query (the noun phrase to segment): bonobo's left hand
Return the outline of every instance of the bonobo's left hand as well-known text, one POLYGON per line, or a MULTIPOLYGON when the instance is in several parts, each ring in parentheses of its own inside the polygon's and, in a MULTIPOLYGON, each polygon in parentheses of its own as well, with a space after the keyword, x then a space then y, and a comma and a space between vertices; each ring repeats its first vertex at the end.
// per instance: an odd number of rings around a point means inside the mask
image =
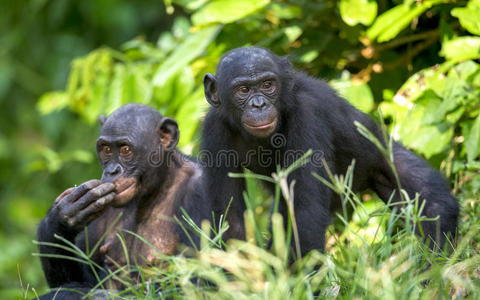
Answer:
POLYGON ((54 205, 48 213, 47 218, 49 219, 49 223, 55 227, 59 227, 65 231, 76 234, 79 232, 92 221, 100 216, 115 196, 115 185, 112 183, 103 183, 99 180, 90 180, 77 187, 65 190, 55 201, 54 205))

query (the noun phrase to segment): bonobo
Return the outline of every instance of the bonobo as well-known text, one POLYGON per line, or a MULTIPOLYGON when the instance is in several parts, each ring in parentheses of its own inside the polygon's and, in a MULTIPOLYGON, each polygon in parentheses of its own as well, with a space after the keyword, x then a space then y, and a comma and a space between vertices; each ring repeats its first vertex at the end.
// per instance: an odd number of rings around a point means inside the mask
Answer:
MULTIPOLYGON (((268 176, 275 172, 277 164, 285 168, 298 158, 294 153, 304 153, 311 149, 316 153, 321 153, 332 173, 344 174, 351 163, 355 160, 353 187, 355 191, 362 191, 368 188, 372 189, 386 202, 395 191, 393 201, 398 202, 400 197, 394 175, 386 160, 374 144, 359 133, 354 122, 360 122, 379 139, 383 141, 381 129, 373 120, 340 97, 323 81, 312 78, 301 72, 295 71, 287 59, 277 56, 268 50, 257 47, 235 49, 223 56, 217 67, 216 75, 206 74, 204 78, 205 96, 211 107, 204 121, 203 138, 201 153, 209 153, 216 163, 205 170, 206 190, 217 214, 225 213, 228 202, 234 197, 227 215, 230 227, 224 238, 244 238, 243 214, 245 207, 242 192, 245 188, 244 179, 229 178, 228 172, 243 173, 243 166, 254 172, 268 176), (221 152, 238 154, 237 160, 222 160, 221 152)), ((422 226, 425 235, 433 240, 438 246, 443 247, 447 235, 454 235, 457 226, 458 206, 456 199, 452 197, 444 179, 423 160, 396 142, 393 150, 395 164, 402 187, 413 198, 417 192, 425 200, 424 215, 430 217, 439 217, 438 221, 424 222, 422 226)), ((333 195, 331 190, 312 176, 313 171, 326 178, 326 169, 320 164, 311 162, 294 172, 288 177, 289 182, 295 180, 294 191, 294 207, 302 255, 313 249, 324 249, 326 227, 330 224, 330 209, 338 207, 339 197, 333 195)), ((286 208, 283 204, 280 210, 285 219, 287 213, 286 208)))
MULTIPOLYGON (((107 119, 100 117, 101 130, 96 147, 99 160, 103 170, 102 180, 89 180, 75 188, 66 189, 56 200, 38 227, 38 238, 39 242, 62 243, 54 234, 74 243, 87 254, 95 250, 90 258, 104 270, 96 270, 103 278, 108 274, 105 270, 113 272, 129 263, 143 266, 155 263, 159 256, 159 252, 166 255, 175 254, 180 243, 192 246, 191 241, 198 246, 198 237, 194 234, 187 234, 174 219, 182 220, 181 206, 196 224, 209 217, 211 210, 209 203, 204 200, 201 179, 202 170, 197 162, 181 154, 176 148, 179 137, 177 122, 170 118, 162 117, 155 109, 139 104, 128 104, 115 111, 107 119), (136 233, 156 248, 150 246, 127 231, 136 233), (93 248, 100 242, 98 249, 93 248)), ((87 291, 99 282, 89 266, 72 259, 55 258, 50 255, 74 257, 74 254, 61 248, 40 244, 39 249, 42 254, 47 254, 41 260, 46 279, 51 288, 66 287, 87 291)), ((81 295, 66 291, 57 294, 54 290, 43 298, 68 299, 81 295)), ((110 288, 121 289, 118 281, 110 280, 106 286, 110 288)), ((135 277, 133 272, 128 276, 135 277)))

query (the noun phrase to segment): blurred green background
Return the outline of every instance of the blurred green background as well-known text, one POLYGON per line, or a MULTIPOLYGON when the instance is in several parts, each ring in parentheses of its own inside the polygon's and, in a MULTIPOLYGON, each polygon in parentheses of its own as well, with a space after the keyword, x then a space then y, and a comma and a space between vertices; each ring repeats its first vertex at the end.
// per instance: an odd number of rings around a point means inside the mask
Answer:
POLYGON ((163 114, 176 118, 181 130, 180 149, 194 155, 199 141, 198 128, 208 106, 203 96, 202 78, 205 72, 214 72, 216 64, 224 52, 236 47, 257 45, 269 48, 279 55, 287 55, 296 67, 316 77, 324 78, 355 106, 379 120, 378 109, 393 136, 425 158, 448 178, 462 208, 460 233, 472 226, 479 226, 480 150, 480 0, 461 1, 307 0, 272 1, 266 0, 145 0, 140 1, 112 0, 84 1, 62 0, 0 1, 0 297, 20 297, 28 285, 41 292, 46 288, 38 258, 31 256, 36 250, 34 243, 36 226, 58 194, 69 187, 100 176, 94 149, 98 129, 97 118, 128 102, 141 102, 158 108, 163 114))

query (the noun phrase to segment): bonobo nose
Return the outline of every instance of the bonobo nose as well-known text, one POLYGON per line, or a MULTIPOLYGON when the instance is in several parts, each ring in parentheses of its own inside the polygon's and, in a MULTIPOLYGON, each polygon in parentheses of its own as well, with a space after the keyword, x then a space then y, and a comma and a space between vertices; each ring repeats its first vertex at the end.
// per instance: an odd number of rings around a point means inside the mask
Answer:
POLYGON ((259 109, 264 107, 266 104, 265 99, 264 101, 263 97, 256 97, 252 99, 251 104, 252 107, 259 108, 259 109))
POLYGON ((117 177, 123 173, 123 170, 120 164, 110 164, 106 166, 103 172, 102 179, 104 181, 109 182, 114 181, 117 177))

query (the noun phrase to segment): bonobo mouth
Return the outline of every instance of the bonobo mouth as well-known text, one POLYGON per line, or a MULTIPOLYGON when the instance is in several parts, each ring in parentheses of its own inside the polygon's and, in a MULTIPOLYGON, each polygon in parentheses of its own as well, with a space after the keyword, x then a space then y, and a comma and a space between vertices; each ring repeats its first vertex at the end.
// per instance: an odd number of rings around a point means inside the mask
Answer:
POLYGON ((120 207, 126 204, 136 195, 137 191, 137 179, 134 177, 124 177, 122 176, 114 181, 115 187, 116 196, 112 202, 112 206, 116 207, 120 207))
POLYGON ((272 122, 257 124, 259 123, 252 124, 246 123, 248 122, 243 122, 243 125, 246 130, 253 135, 257 137, 262 137, 260 138, 268 137, 275 130, 277 123, 277 118, 276 118, 271 121, 272 122))

